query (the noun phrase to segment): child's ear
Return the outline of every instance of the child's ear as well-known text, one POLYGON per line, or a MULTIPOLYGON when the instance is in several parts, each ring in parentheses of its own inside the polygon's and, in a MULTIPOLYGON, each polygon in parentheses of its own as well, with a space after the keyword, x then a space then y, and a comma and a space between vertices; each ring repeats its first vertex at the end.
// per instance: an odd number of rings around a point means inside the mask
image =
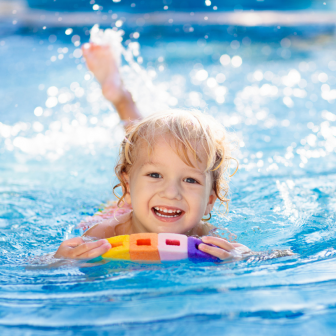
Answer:
MULTIPOLYGON (((129 184, 129 174, 125 173, 124 174, 123 172, 122 177, 125 183, 126 187, 125 197, 124 199, 126 203, 131 204, 131 200, 129 184)), ((123 191, 124 193, 124 190, 123 191)))
POLYGON ((208 201, 204 215, 208 215, 212 210, 217 199, 217 197, 215 191, 212 189, 210 194, 209 197, 208 201))

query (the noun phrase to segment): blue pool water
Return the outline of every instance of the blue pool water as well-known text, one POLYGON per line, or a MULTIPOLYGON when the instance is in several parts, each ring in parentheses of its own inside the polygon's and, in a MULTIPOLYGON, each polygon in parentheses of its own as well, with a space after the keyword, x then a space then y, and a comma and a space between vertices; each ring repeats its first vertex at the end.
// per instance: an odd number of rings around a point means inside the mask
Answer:
POLYGON ((0 245, 0 335, 141 335, 145 334, 166 335, 333 335, 336 325, 336 253, 335 249, 336 171, 336 60, 335 38, 332 33, 319 34, 310 31, 297 37, 295 27, 284 36, 266 39, 262 35, 224 39, 218 29, 214 32, 207 30, 209 37, 162 39, 139 36, 140 55, 134 52, 145 72, 140 77, 126 64, 123 68, 125 80, 145 115, 165 106, 194 107, 207 110, 239 138, 239 171, 232 180, 230 213, 225 217, 215 215, 211 221, 228 237, 227 230, 237 236, 235 240, 263 253, 238 262, 219 264, 174 263, 166 265, 148 265, 113 263, 84 269, 79 262, 57 262, 50 256, 63 240, 79 234, 76 226, 82 218, 95 212, 102 203, 112 198, 113 170, 119 142, 123 135, 116 113, 102 97, 99 87, 83 64, 76 40, 86 41, 88 37, 75 32, 65 35, 64 30, 47 30, 43 35, 26 30, 0 37, 0 245), (290 257, 276 258, 278 250, 290 249, 296 254, 290 257))

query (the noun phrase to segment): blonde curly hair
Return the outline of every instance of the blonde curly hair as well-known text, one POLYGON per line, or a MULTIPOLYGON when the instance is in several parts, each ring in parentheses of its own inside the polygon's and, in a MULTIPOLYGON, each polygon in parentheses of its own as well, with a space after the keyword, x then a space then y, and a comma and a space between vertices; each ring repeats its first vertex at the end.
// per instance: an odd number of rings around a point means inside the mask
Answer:
POLYGON ((147 144, 148 148, 148 155, 150 156, 155 145, 157 136, 169 137, 169 143, 179 156, 184 163, 195 168, 190 159, 189 155, 192 155, 196 161, 201 161, 198 154, 200 144, 206 153, 207 159, 206 171, 211 173, 213 189, 221 204, 226 206, 226 210, 228 210, 228 204, 230 200, 227 198, 229 190, 229 179, 238 171, 238 161, 231 156, 232 146, 233 143, 229 141, 227 132, 223 126, 211 116, 196 110, 189 110, 174 109, 154 114, 130 126, 124 139, 121 143, 118 162, 115 168, 115 173, 120 183, 113 187, 113 194, 119 199, 118 206, 123 202, 127 192, 126 185, 123 175, 125 173, 129 174, 137 157, 138 149, 140 145, 147 144), (235 160, 237 163, 236 171, 231 175, 229 173, 230 160, 235 160), (115 194, 114 190, 121 185, 123 193, 121 197, 115 194))

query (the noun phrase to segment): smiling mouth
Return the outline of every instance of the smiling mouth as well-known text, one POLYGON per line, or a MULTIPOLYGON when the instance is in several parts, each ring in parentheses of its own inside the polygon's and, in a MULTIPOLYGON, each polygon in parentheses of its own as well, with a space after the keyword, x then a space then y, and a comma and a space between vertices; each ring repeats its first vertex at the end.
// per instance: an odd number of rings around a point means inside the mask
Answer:
POLYGON ((155 214, 156 215, 163 218, 177 218, 182 216, 184 212, 184 211, 177 209, 170 209, 162 207, 153 207, 152 210, 155 214))

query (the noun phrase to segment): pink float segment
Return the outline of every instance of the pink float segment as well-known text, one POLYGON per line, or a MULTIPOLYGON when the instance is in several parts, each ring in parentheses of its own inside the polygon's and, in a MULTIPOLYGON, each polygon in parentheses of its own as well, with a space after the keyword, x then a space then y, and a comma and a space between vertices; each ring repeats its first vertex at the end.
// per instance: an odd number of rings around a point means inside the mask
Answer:
POLYGON ((168 261, 188 259, 188 237, 184 235, 179 234, 167 233, 158 233, 158 248, 160 256, 161 261, 168 261))

